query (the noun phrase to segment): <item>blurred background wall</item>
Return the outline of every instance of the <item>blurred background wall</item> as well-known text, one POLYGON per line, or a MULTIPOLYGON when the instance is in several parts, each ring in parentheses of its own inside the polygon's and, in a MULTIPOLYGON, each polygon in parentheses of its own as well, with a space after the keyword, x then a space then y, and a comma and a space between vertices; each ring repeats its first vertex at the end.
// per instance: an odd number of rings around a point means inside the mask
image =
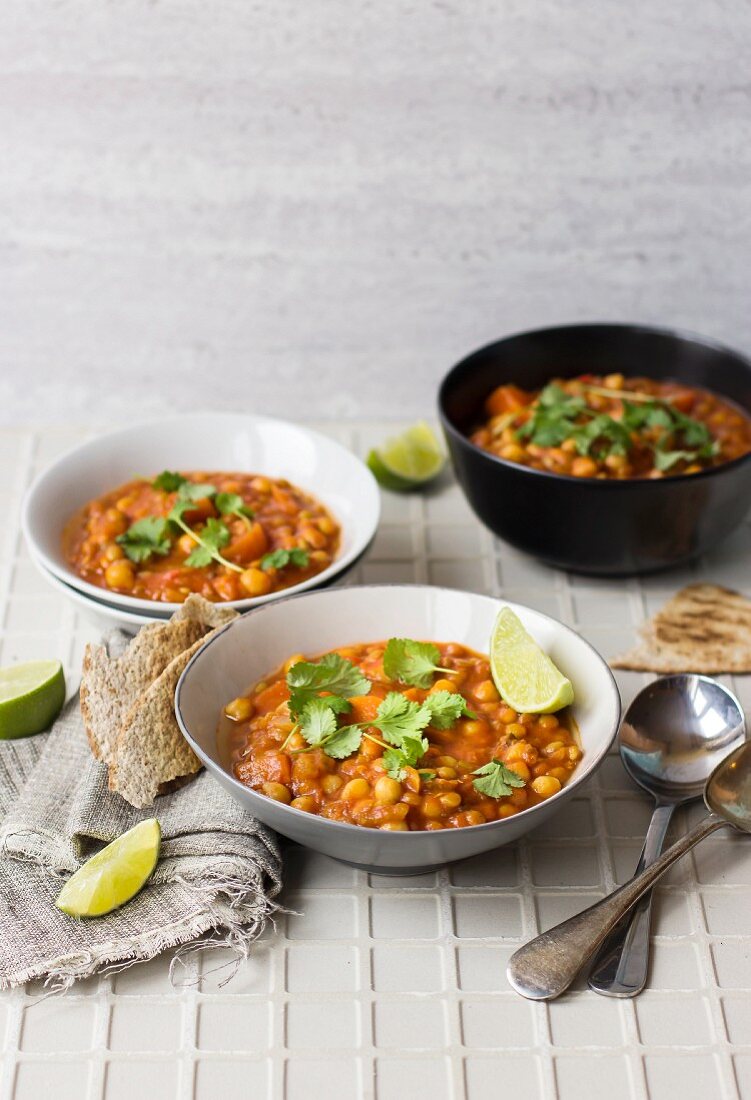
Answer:
POLYGON ((524 327, 581 319, 630 319, 689 327, 751 350, 749 268, 751 237, 751 3, 741 0, 312 0, 2 0, 0 30, 0 422, 120 421, 169 408, 217 407, 306 416, 433 414, 435 382, 460 355, 483 342, 524 327))

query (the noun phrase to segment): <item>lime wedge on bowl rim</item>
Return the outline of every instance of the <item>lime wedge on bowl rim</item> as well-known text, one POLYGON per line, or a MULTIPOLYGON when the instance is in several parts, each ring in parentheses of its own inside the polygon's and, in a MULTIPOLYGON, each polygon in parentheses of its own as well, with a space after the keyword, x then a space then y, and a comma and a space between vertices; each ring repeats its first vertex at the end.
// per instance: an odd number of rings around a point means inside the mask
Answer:
POLYGON ((498 690, 505 702, 519 713, 551 713, 571 704, 574 698, 573 686, 525 629, 516 614, 509 607, 502 607, 495 622, 491 640, 490 661, 492 677, 498 690))
POLYGON ((388 439, 382 446, 370 451, 366 463, 382 487, 395 491, 409 491, 424 485, 440 473, 445 463, 445 455, 435 434, 427 423, 420 421, 398 436, 388 439))
POLYGON ((65 680, 61 663, 56 660, 37 660, 23 663, 0 669, 0 739, 14 739, 28 736, 41 732, 49 727, 60 711, 65 699, 65 680))
POLYGON ((123 905, 140 891, 156 867, 160 849, 161 831, 158 820, 152 818, 141 822, 119 837, 97 853, 72 875, 58 895, 54 905, 68 915, 79 917, 91 917, 104 915, 123 905))

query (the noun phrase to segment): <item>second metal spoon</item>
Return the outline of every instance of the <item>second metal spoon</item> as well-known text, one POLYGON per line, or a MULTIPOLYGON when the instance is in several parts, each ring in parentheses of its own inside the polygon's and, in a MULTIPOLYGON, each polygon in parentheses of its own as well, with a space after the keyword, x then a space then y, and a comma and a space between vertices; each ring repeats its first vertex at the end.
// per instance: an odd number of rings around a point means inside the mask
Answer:
MULTIPOLYGON (((626 712, 619 735, 621 759, 627 771, 637 784, 653 795, 656 804, 635 874, 639 873, 659 856, 674 809, 684 803, 701 797, 706 782, 719 761, 746 738, 743 710, 734 695, 717 681, 700 675, 681 674, 663 677, 644 688, 634 699, 626 712)), ((648 975, 652 892, 650 890, 637 904, 628 918, 618 926, 605 942, 595 958, 589 978, 589 988, 602 995, 621 998, 635 996, 644 988, 648 975)))

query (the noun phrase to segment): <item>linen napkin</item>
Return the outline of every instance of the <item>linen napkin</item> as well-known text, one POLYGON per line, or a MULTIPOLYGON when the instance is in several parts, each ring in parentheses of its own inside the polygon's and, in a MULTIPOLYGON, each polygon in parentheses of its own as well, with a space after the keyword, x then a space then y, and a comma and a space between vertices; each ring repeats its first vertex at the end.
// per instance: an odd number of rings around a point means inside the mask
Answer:
POLYGON ((77 694, 67 705, 49 733, 20 741, 0 742, 0 989, 42 977, 52 989, 67 989, 75 980, 151 958, 175 945, 227 945, 243 957, 277 907, 273 899, 281 888, 281 859, 276 836, 246 812, 205 772, 176 792, 158 798, 154 806, 138 811, 107 788, 107 767, 92 758, 81 719, 77 694), (101 847, 140 821, 156 816, 162 828, 161 854, 155 872, 141 893, 121 909, 100 918, 76 920, 55 909, 54 902, 66 876, 101 847))

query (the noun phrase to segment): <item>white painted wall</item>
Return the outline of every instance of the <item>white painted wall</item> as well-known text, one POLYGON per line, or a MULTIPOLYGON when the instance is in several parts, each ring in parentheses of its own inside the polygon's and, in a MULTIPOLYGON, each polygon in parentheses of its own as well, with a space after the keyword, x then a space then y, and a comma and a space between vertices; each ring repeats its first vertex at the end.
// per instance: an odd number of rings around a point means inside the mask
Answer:
POLYGON ((122 419, 167 408, 242 408, 292 416, 430 414, 438 377, 464 352, 510 330, 574 319, 638 319, 687 326, 751 349, 748 279, 751 236, 751 4, 746 0, 377 0, 2 0, 0 30, 0 422, 122 419))

